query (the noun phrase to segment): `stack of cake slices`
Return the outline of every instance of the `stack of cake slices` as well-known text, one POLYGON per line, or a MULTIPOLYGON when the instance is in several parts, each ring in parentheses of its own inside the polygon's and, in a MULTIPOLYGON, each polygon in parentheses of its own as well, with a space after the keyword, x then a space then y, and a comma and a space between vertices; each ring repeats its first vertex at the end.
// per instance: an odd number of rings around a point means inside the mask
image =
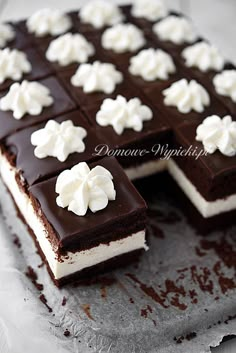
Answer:
POLYGON ((59 286, 73 280, 127 263, 148 248, 145 235, 147 206, 131 181, 167 171, 195 210, 197 217, 209 223, 220 224, 225 220, 231 224, 236 213, 236 72, 234 65, 225 60, 218 49, 197 34, 191 21, 183 15, 169 11, 161 0, 137 0, 130 6, 117 6, 105 0, 96 0, 88 3, 79 10, 65 13, 55 9, 41 9, 24 21, 0 24, 0 170, 1 176, 34 240, 54 282, 59 286))

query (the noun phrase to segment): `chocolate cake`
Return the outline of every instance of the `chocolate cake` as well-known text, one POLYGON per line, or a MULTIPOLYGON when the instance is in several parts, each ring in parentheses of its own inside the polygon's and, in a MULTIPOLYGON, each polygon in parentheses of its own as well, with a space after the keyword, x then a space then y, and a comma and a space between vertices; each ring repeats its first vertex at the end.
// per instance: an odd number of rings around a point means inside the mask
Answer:
POLYGON ((146 204, 130 180, 139 179, 163 171, 168 172, 181 190, 180 198, 192 204, 192 216, 207 230, 209 224, 221 224, 223 219, 231 223, 236 209, 236 73, 234 65, 224 60, 219 50, 198 35, 190 19, 180 14, 169 11, 161 1, 151 1, 147 7, 144 0, 135 1, 132 5, 119 7, 107 1, 88 2, 79 10, 66 13, 51 9, 40 10, 29 18, 19 22, 0 25, 0 63, 2 67, 0 78, 0 170, 2 178, 13 198, 55 283, 60 286, 70 281, 124 264, 137 256, 143 249, 147 250, 145 235, 146 217, 146 204))

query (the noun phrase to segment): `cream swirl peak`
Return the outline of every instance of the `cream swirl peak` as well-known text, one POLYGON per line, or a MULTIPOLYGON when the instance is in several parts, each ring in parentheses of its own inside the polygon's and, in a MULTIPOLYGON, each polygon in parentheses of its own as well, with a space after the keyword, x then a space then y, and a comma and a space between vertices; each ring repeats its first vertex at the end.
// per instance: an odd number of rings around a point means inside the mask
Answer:
POLYGON ((191 80, 189 83, 186 79, 182 79, 172 84, 169 88, 168 88, 163 91, 163 95, 165 96, 164 100, 164 104, 168 106, 173 106, 177 107, 178 111, 184 114, 188 113, 192 110, 201 113, 205 110, 205 106, 209 106, 210 102, 210 98, 208 93, 204 87, 194 80, 191 80))
POLYGON ((15 33, 14 29, 11 25, 2 23, 1 25, 0 23, 0 48, 4 48, 7 44, 8 42, 12 41, 15 37, 15 33))
POLYGON ((53 104, 53 99, 50 95, 50 90, 39 82, 32 82, 24 81, 21 83, 16 83, 12 84, 8 92, 5 96, 1 98, 0 103, 0 109, 3 111, 13 111, 13 117, 18 120, 22 118, 26 114, 35 115, 39 115, 42 111, 44 107, 47 107, 53 104))
POLYGON ((132 75, 141 76, 144 80, 149 81, 153 81, 157 79, 165 80, 169 78, 169 75, 175 72, 176 70, 174 62, 171 56, 167 53, 160 49, 149 48, 151 49, 145 49, 141 51, 135 56, 130 59, 129 71, 132 75))
POLYGON ((97 61, 91 64, 87 63, 88 64, 81 64, 74 75, 72 76, 71 81, 72 85, 79 87, 83 87, 83 91, 86 93, 99 92, 103 92, 107 94, 112 93, 115 89, 116 85, 123 81, 123 77, 122 73, 117 70, 114 64, 108 63, 102 63, 97 61))
POLYGON ((198 127, 196 131, 196 140, 202 142, 205 150, 207 152, 212 155, 218 149, 222 154, 226 156, 231 157, 236 155, 236 122, 232 121, 232 117, 228 115, 221 119, 218 115, 214 115, 206 118, 198 127))
POLYGON ((84 216, 89 208, 94 213, 107 207, 109 201, 114 201, 116 198, 116 193, 113 181, 113 177, 107 169, 101 166, 97 166, 90 170, 89 166, 85 162, 81 162, 73 167, 72 169, 63 171, 57 178, 56 187, 56 191, 59 195, 56 200, 57 205, 60 207, 65 208, 79 216, 84 216))
POLYGON ((103 48, 107 49, 112 50, 117 53, 133 52, 143 47, 146 42, 143 33, 139 28, 132 24, 127 23, 125 24, 118 24, 112 27, 105 30, 102 36, 102 44, 103 48))
POLYGON ((82 22, 91 24, 95 28, 99 29, 105 26, 111 26, 116 24, 122 22, 123 18, 122 12, 121 11, 118 6, 108 1, 102 0, 94 0, 96 1, 91 1, 82 7, 79 13, 79 16, 82 22))
POLYGON ((183 58, 185 59, 186 65, 188 67, 196 67, 200 70, 204 72, 206 72, 210 70, 221 71, 224 66, 224 59, 217 48, 213 45, 210 44, 206 42, 200 42, 184 49, 182 53, 183 58))
POLYGON ((87 62, 89 57, 93 55, 95 52, 94 46, 86 40, 86 38, 82 35, 77 33, 75 34, 70 33, 66 33, 51 42, 46 52, 46 58, 51 62, 58 62, 60 66, 65 66, 74 63, 82 63, 87 62))
POLYGON ((36 37, 43 37, 47 35, 57 36, 66 32, 72 27, 72 23, 70 17, 62 12, 58 10, 47 8, 38 11, 29 17, 27 21, 27 28, 30 33, 34 33, 36 37))
POLYGON ((36 146, 34 153, 37 158, 41 159, 45 158, 49 156, 57 158, 60 162, 64 162, 70 154, 75 153, 82 153, 85 149, 85 145, 83 140, 87 135, 87 131, 83 128, 78 126, 74 126, 73 122, 69 120, 59 123, 54 120, 51 120, 46 123, 45 127, 34 132, 31 136, 31 142, 33 146, 36 146))
POLYGON ((16 81, 20 80, 23 76, 23 75, 28 73, 31 72, 32 68, 30 62, 29 62, 25 53, 20 51, 16 49, 12 49, 6 48, 1 50, 0 51, 0 84, 4 82, 5 80, 10 79, 16 81))
POLYGON ((236 103, 236 69, 231 69, 233 70, 225 70, 222 72, 216 75, 213 80, 213 83, 218 94, 226 97, 230 97, 232 101, 236 103))
POLYGON ((138 132, 143 129, 143 122, 151 120, 153 118, 153 114, 150 108, 142 103, 139 98, 133 98, 128 101, 125 97, 119 95, 114 99, 108 98, 104 100, 96 116, 96 120, 99 125, 103 126, 107 126, 111 125, 117 134, 121 135, 125 129, 132 129, 138 132))
POLYGON ((131 12, 132 16, 140 18, 144 18, 150 21, 156 21, 163 17, 167 16, 168 12, 163 0, 135 0, 132 7, 131 12))
POLYGON ((171 15, 162 20, 154 25, 153 28, 154 33, 162 40, 165 41, 170 41, 178 45, 185 43, 185 42, 190 43, 194 42, 197 38, 196 34, 194 30, 191 22, 186 19, 187 18, 171 15))

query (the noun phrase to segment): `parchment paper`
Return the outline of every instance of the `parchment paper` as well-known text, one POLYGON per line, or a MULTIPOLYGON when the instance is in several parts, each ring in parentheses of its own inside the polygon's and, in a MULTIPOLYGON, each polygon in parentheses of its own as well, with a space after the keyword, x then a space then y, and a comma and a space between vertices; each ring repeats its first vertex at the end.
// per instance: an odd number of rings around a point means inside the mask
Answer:
POLYGON ((149 205, 149 240, 150 250, 144 254, 139 262, 130 266, 102 276, 94 281, 77 285, 71 285, 59 290, 53 285, 29 235, 25 227, 17 217, 12 201, 4 186, 0 185, 1 216, 0 225, 0 353, 14 353, 61 352, 142 353, 156 352, 161 353, 203 353, 211 351, 209 347, 218 345, 225 335, 236 334, 236 238, 235 227, 223 232, 214 233, 209 237, 202 237, 189 225, 181 211, 176 206, 176 200, 163 191, 164 187, 156 185, 154 179, 153 184, 146 180, 146 185, 151 186, 151 192, 145 192, 145 182, 142 186, 142 191, 149 205), (43 302, 46 298, 48 307, 43 302))

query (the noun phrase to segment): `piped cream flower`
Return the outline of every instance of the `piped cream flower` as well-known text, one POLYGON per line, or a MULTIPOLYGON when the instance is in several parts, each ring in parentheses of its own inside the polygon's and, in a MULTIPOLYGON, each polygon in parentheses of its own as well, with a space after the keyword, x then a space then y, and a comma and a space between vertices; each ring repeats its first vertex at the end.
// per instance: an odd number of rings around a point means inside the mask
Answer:
POLYGON ((83 128, 78 126, 74 126, 73 122, 69 120, 59 123, 54 120, 51 120, 46 123, 45 127, 34 132, 31 136, 31 141, 32 145, 36 146, 34 153, 36 157, 40 159, 45 158, 49 156, 57 158, 60 162, 64 162, 70 154, 75 153, 80 153, 85 151, 85 145, 83 140, 87 135, 87 131, 83 128))
POLYGON ((221 119, 218 115, 213 115, 206 118, 198 127, 196 131, 196 140, 202 142, 205 150, 207 152, 212 155, 218 149, 222 154, 226 156, 231 157, 236 155, 236 122, 232 121, 232 117, 228 115, 221 119))
POLYGON ((57 178, 56 187, 56 191, 59 195, 56 200, 57 205, 60 207, 65 208, 79 216, 84 216, 89 208, 94 213, 107 207, 109 201, 113 201, 116 197, 116 193, 113 182, 113 178, 110 172, 105 168, 99 165, 90 170, 90 169, 86 162, 82 162, 73 167, 72 169, 63 171, 57 178))

